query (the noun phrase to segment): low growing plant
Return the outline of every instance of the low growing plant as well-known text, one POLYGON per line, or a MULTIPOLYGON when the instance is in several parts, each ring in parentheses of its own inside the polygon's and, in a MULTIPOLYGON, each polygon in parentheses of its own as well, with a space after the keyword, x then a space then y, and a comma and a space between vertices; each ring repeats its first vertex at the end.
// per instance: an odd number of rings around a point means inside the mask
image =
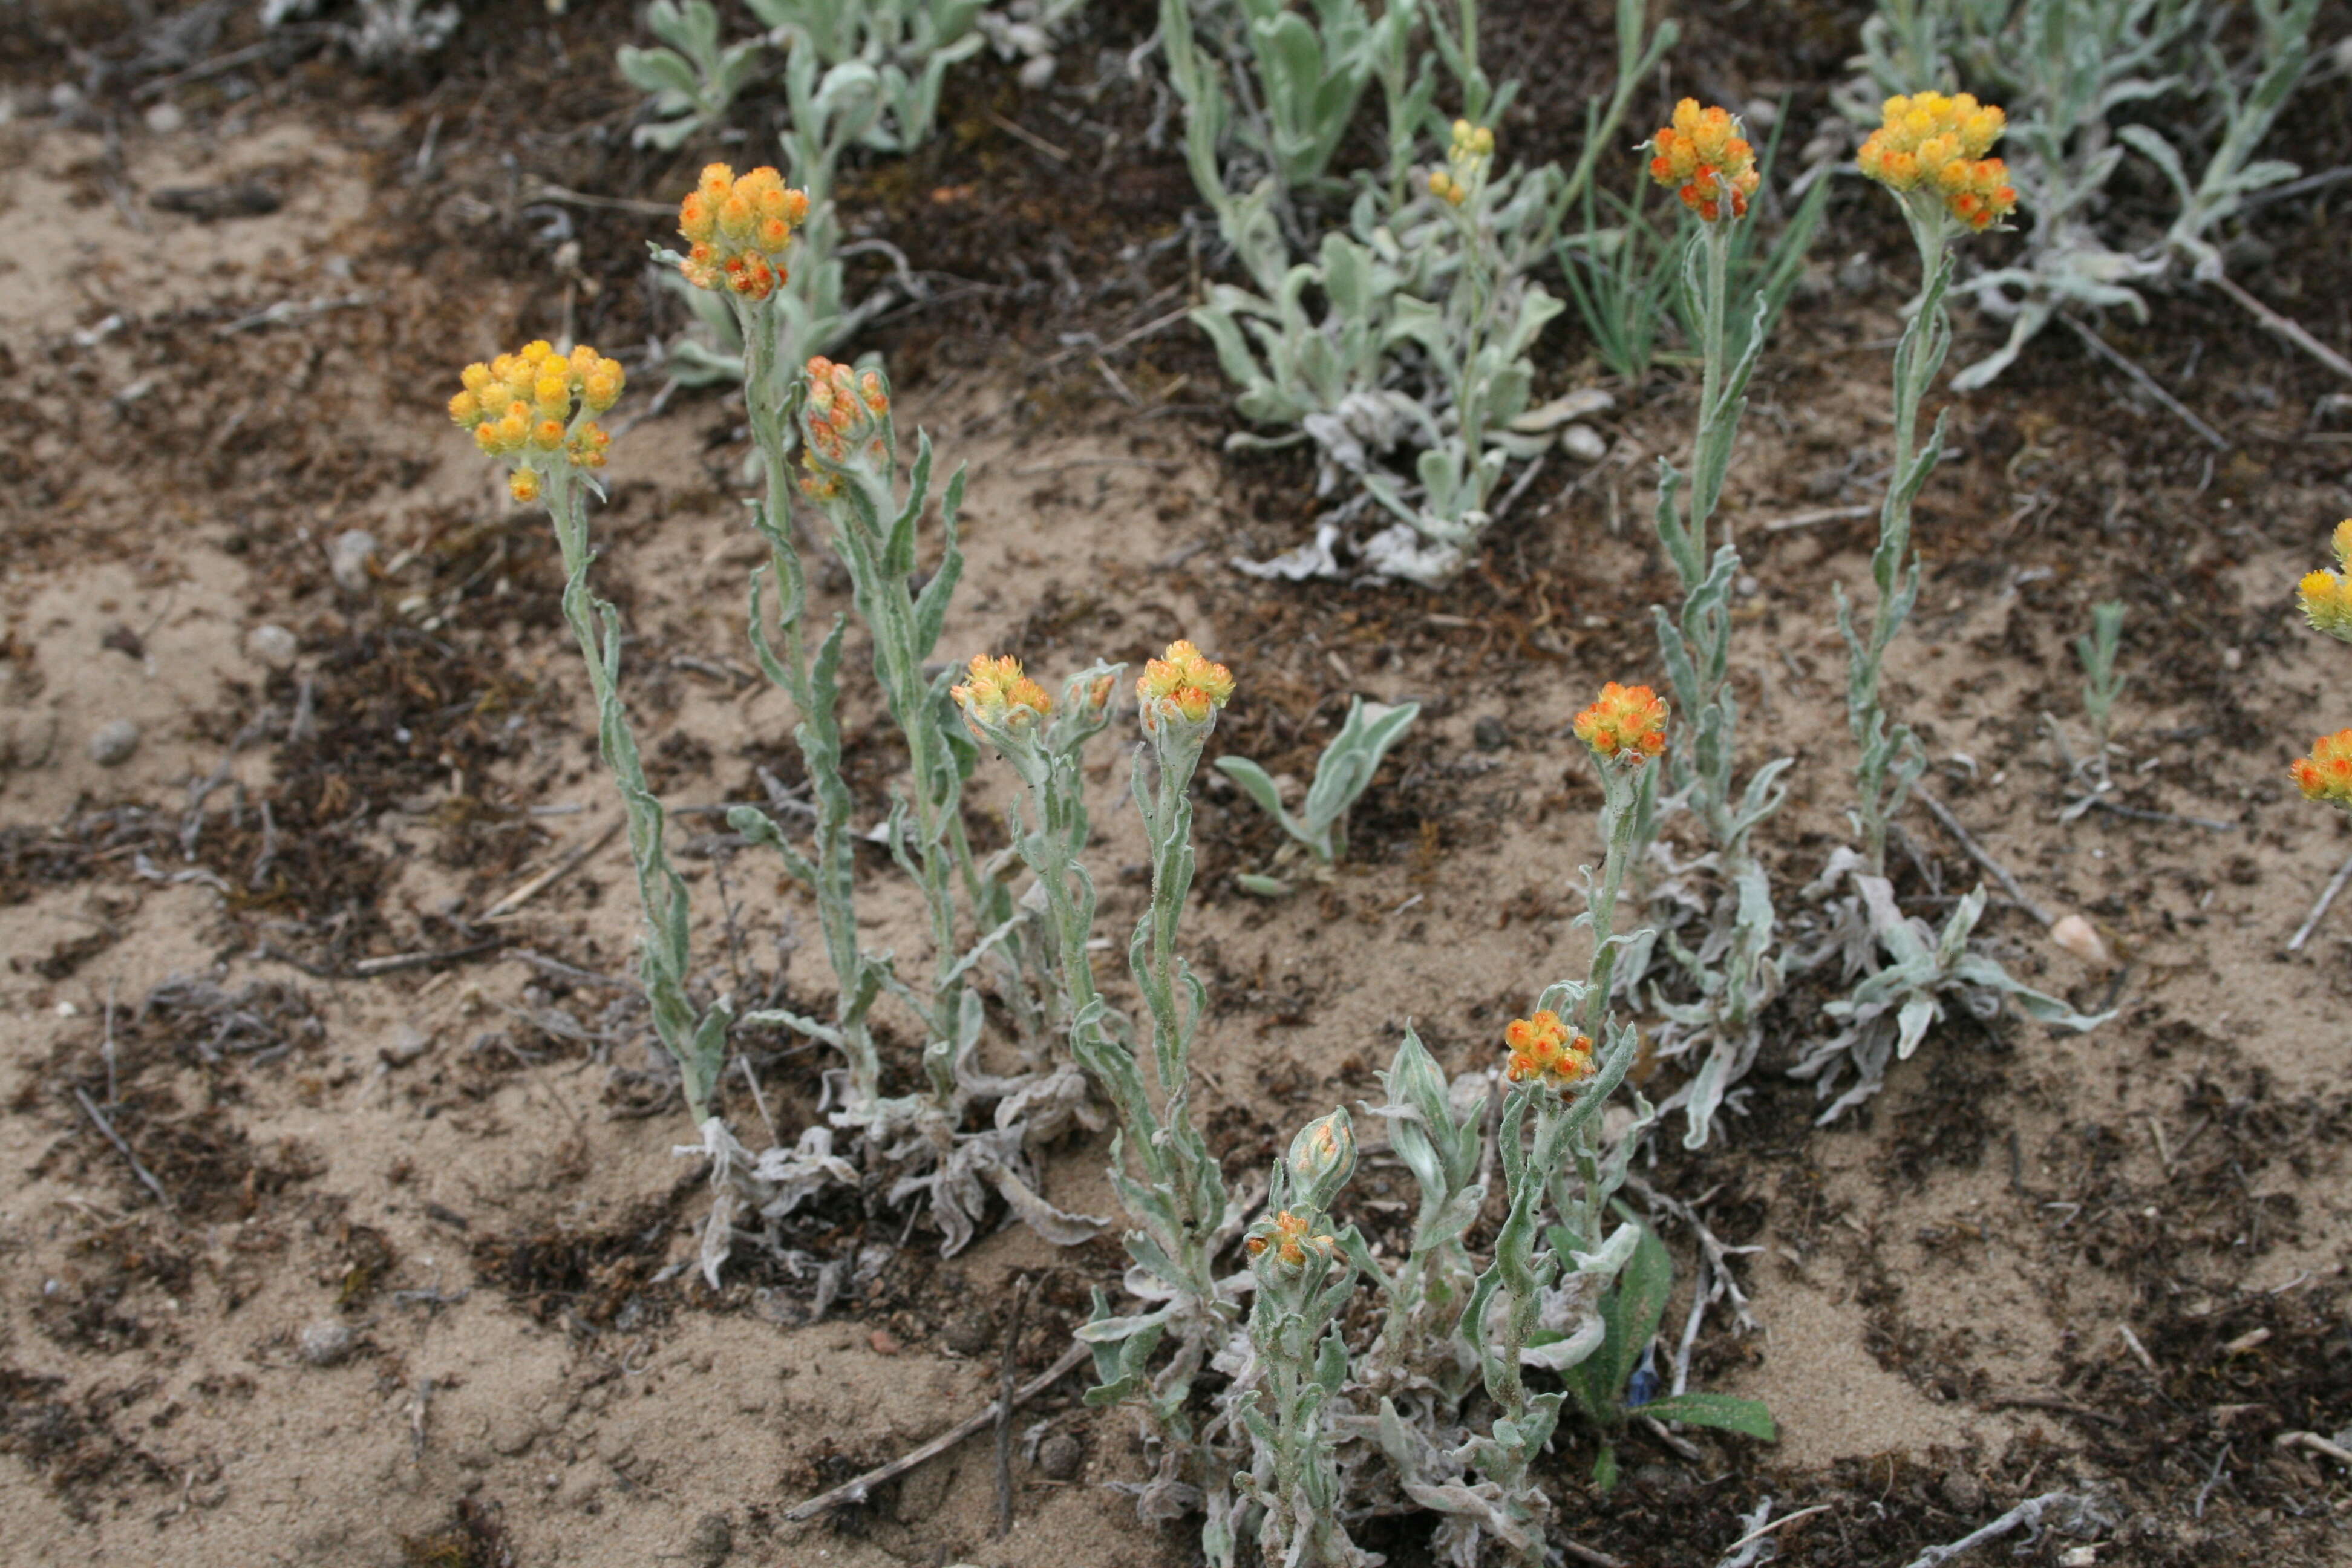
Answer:
MULTIPOLYGON (((1213 764, 1278 823, 1297 848, 1308 854, 1318 871, 1326 872, 1346 855, 1348 815, 1372 780, 1384 755, 1418 715, 1419 703, 1370 704, 1353 697, 1340 730, 1322 752, 1298 816, 1294 816, 1284 805, 1276 783, 1255 762, 1235 755, 1220 756, 1213 764)), ((1289 889, 1272 878, 1245 876, 1242 884, 1253 892, 1279 896, 1289 889)))

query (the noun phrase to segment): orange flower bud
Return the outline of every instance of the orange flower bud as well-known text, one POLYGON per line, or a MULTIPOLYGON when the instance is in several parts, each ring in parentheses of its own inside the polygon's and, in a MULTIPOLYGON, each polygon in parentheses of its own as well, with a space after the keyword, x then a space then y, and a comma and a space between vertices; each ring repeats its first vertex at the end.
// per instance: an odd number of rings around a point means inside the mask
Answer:
POLYGON ((1606 683, 1599 699, 1574 720, 1574 733, 1603 759, 1622 759, 1636 767, 1664 750, 1664 727, 1669 714, 1666 706, 1648 686, 1623 687, 1614 681, 1606 683))
POLYGON ((1887 99, 1884 106, 1884 123, 1866 139, 1856 158, 1864 174, 1900 194, 1927 189, 1940 196, 1950 214, 1974 231, 1987 228, 2015 211, 2016 193, 2007 179, 2004 162, 1983 156, 2005 130, 2005 115, 1996 107, 1980 105, 1970 94, 1948 96, 1932 91, 1887 99))
POLYGON ((1505 1076, 1513 1083, 1534 1081, 1557 1091, 1566 1091, 1592 1072, 1592 1043, 1589 1037, 1572 1033, 1554 1012, 1541 1009, 1530 1018, 1514 1020, 1504 1031, 1509 1055, 1505 1076))
POLYGON ((2302 793, 2310 799, 2352 810, 2352 729, 2316 739, 2310 753, 2292 764, 2289 772, 2302 793))
POLYGON ((509 491, 514 501, 519 504, 529 505, 538 500, 541 493, 541 482, 539 476, 534 470, 526 468, 516 470, 509 478, 509 491))

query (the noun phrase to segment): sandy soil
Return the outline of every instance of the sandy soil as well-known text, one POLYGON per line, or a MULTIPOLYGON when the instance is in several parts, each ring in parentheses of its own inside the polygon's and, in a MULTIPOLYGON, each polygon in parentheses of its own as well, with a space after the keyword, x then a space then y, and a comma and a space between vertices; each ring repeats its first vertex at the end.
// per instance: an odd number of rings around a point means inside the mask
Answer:
MULTIPOLYGON (((937 1434, 992 1396, 1017 1279, 1035 1282, 1013 1361, 1051 1363, 1088 1289, 1117 1279, 1114 1244, 1058 1250, 1014 1226, 936 1256, 936 1237, 878 1203, 821 1205, 797 1243, 849 1283, 821 1320, 814 1279, 758 1262, 710 1292, 692 1269, 701 1163, 624 987, 636 916, 624 851, 609 841, 507 917, 482 914, 614 822, 541 522, 511 515, 436 406, 469 357, 572 322, 622 343, 647 325, 626 260, 656 219, 572 209, 608 234, 540 270, 487 266, 522 202, 497 143, 430 93, 331 111, 273 86, 252 100, 196 100, 168 133, 134 116, 0 122, 0 1500, 11 1562, 1182 1564, 1186 1533, 1140 1526, 1116 1485, 1144 1473, 1129 1416, 1086 1412, 1070 1378, 1015 1421, 1013 1531, 994 1535, 995 1462, 984 1436, 835 1516, 786 1510, 937 1434), (261 183, 280 204, 201 218, 150 205, 157 190, 261 183), (446 173, 420 184, 419 121, 448 111, 446 173), (128 760, 101 765, 92 739, 119 720, 139 726, 128 760)), ((1828 1130, 1780 1072, 1827 994, 1799 985, 1776 1014, 1775 1042, 1728 1136, 1697 1156, 1663 1145, 1647 1175, 1754 1249, 1753 1333, 1710 1318, 1697 1382, 1769 1402, 1782 1440, 1769 1449, 1638 1439, 1612 1499, 1588 1489, 1589 1455, 1564 1442, 1556 1481, 1568 1530, 1627 1561, 1713 1563, 1762 1495, 1825 1507, 1784 1535, 1786 1561, 1895 1563, 2059 1486, 2108 1498, 2115 1518, 2095 1561, 2302 1563, 2342 1560, 2342 1470, 2275 1439, 2352 1424, 2345 1133, 2332 992, 2352 964, 2352 914, 2288 940, 2351 848, 2352 824, 2305 805, 2283 767, 2324 726, 2344 651, 2302 632, 2289 596, 2351 509, 2352 452, 2314 410, 2335 389, 2231 317, 2188 317, 2210 342, 2198 402, 2232 447, 2209 454, 2066 345, 1952 408, 1957 455, 1930 488, 1927 586, 1892 688, 1935 758, 1929 786, 2051 914, 2082 913, 2112 961, 2089 963, 1998 906, 1987 942, 2031 982, 2116 1019, 2086 1037, 2007 1020, 1944 1026, 1864 1111, 1828 1130), (2127 812, 2056 820, 2065 798, 2041 715, 2084 736, 2069 642, 2105 596, 2130 605, 2115 763, 2127 812)), ((1570 892, 1595 801, 1566 718, 1603 679, 1654 676, 1647 620, 1667 576, 1643 537, 1654 460, 1679 448, 1689 393, 1662 377, 1603 420, 1611 455, 1566 468, 1454 595, 1260 585, 1223 565, 1299 542, 1310 509, 1298 470, 1222 454, 1213 363, 1155 339, 1118 360, 1123 402, 1082 358, 1042 368, 1052 309, 963 347, 935 315, 887 332, 903 416, 971 473, 970 558, 943 647, 1012 651, 1054 673, 1188 636, 1236 668, 1226 742, 1303 776, 1348 695, 1418 700, 1425 714, 1366 800, 1353 864, 1328 887, 1264 903, 1232 878, 1266 863, 1272 830, 1220 784, 1203 788, 1201 889, 1185 942, 1210 983, 1204 1118, 1231 1173, 1259 1169, 1300 1119, 1374 1095, 1408 1021, 1453 1072, 1481 1065, 1545 984, 1581 971, 1570 892)), ((1752 556, 1735 658, 1753 748, 1795 755, 1793 799, 1775 835, 1776 876, 1794 894, 1842 835, 1843 658, 1827 584, 1866 585, 1866 521, 1772 527, 1871 495, 1902 252, 1860 216, 1822 256, 1875 249, 1890 272, 1822 262, 1759 381, 1728 498, 1752 556)), ((600 584, 629 616, 631 700, 673 805, 756 797, 755 770, 796 768, 789 703, 744 668, 740 418, 721 399, 683 395, 615 441, 600 584)), ((689 846, 700 951, 816 1007, 830 987, 804 895, 720 841, 689 846)), ((1121 931, 1141 900, 1133 814, 1100 769, 1105 930, 1121 931)), ((818 1061, 778 1037, 745 1044, 789 1139, 814 1114, 818 1061)), ((1909 894, 1930 914, 1979 874, 1916 807, 1909 894)), ((877 816, 896 765, 868 684, 851 694, 852 775, 877 816)), ((1108 1214, 1105 1141, 1074 1139, 1053 1152, 1057 1204, 1108 1214)), ((880 936, 915 952, 921 937, 881 857, 866 868, 880 936)), ((1370 1156, 1353 1197, 1376 1229, 1410 1180, 1370 1156)), ((1167 308, 1136 297, 1085 305, 1098 342, 1167 308)), ((2321 331, 2319 239, 2280 239, 2321 331)), ((1560 389, 1597 374, 1580 344, 1547 351, 1560 389)), ((764 1110, 731 1079, 725 1110, 747 1135, 764 1110)), ((1111 183, 1129 200, 1166 187, 1159 163, 1111 183)), ((1401 1563, 1425 1560, 1410 1520, 1380 1542, 1401 1563)))

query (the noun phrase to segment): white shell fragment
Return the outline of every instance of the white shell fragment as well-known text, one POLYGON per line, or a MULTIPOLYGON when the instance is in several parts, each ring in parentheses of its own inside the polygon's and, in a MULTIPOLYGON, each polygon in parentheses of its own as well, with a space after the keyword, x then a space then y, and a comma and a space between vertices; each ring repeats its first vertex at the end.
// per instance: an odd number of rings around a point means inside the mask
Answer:
POLYGON ((2095 965, 2110 965, 2114 961, 2113 954, 2095 927, 2080 914, 2070 913, 2055 921, 2050 928, 2050 938, 2054 944, 2089 963, 2095 965))

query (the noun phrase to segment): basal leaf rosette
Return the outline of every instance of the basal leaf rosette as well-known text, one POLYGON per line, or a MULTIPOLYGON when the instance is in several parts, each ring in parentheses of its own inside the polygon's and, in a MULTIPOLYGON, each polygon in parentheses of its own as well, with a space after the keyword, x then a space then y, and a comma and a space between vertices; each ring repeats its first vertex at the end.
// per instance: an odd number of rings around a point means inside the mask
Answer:
POLYGON ((616 403, 626 380, 621 363, 583 344, 563 355, 542 339, 489 361, 467 365, 461 374, 462 388, 446 405, 454 423, 471 432, 479 450, 511 465, 510 493, 517 503, 529 504, 541 499, 546 480, 604 468, 611 437, 593 419, 616 403))

